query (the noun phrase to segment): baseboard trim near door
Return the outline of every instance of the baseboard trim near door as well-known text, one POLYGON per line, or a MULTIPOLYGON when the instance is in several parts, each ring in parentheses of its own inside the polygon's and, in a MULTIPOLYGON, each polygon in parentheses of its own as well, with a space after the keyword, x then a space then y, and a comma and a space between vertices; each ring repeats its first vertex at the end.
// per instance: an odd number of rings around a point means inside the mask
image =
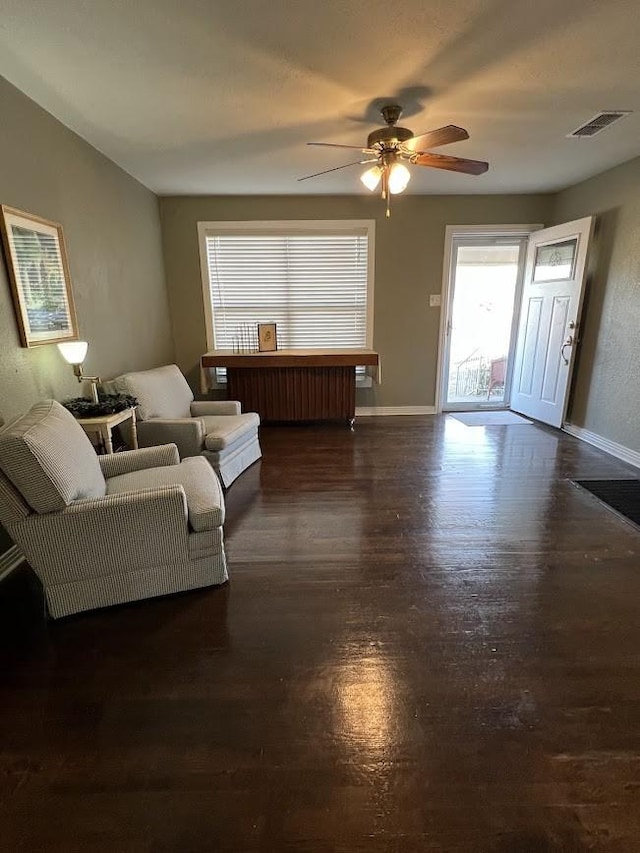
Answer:
POLYGON ((569 434, 592 445, 605 452, 635 467, 640 468, 640 452, 632 450, 622 445, 588 430, 570 423, 565 423, 562 429, 569 434))
POLYGON ((386 407, 377 407, 356 407, 356 417, 381 416, 410 415, 431 415, 436 414, 435 406, 408 406, 386 407))
POLYGON ((20 550, 15 545, 12 546, 0 556, 0 582, 24 561, 24 557, 20 550))

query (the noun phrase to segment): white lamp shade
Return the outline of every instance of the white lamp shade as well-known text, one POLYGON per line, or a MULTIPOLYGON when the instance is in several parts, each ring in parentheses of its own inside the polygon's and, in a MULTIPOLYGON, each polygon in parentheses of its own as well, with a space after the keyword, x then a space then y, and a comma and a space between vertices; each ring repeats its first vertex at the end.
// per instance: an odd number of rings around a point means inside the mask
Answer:
POLYGON ((376 165, 367 170, 361 175, 360 180, 370 191, 374 191, 380 182, 382 171, 380 167, 376 165))
POLYGON ((88 343, 85 341, 74 341, 70 342, 58 343, 58 347, 62 355, 69 364, 74 365, 79 365, 83 363, 88 349, 88 343))
POLYGON ((406 187, 410 179, 410 173, 406 166, 400 163, 395 163, 390 167, 389 180, 389 189, 390 193, 395 194, 401 193, 406 187))

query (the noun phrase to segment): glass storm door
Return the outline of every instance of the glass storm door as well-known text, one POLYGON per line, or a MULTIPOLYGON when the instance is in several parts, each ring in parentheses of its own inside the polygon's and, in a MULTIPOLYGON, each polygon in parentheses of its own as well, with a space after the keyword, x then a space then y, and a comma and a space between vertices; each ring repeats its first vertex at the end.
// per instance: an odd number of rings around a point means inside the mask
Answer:
POLYGON ((453 238, 443 366, 442 407, 444 411, 460 411, 487 408, 509 408, 509 385, 512 372, 513 352, 523 266, 527 240, 521 235, 511 237, 486 237, 458 236, 453 238))

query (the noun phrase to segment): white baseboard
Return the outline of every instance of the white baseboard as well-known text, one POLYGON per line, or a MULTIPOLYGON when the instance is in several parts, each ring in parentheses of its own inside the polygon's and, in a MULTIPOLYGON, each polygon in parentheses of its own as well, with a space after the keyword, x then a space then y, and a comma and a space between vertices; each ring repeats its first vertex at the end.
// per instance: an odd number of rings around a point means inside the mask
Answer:
POLYGON ((24 557, 15 544, 0 556, 0 582, 24 561, 24 557))
POLYGON ((563 427, 563 431, 594 446, 603 451, 633 466, 640 468, 640 452, 632 450, 622 445, 583 428, 570 423, 565 423, 563 427))
POLYGON ((431 415, 436 414, 435 406, 409 406, 387 407, 377 407, 356 407, 356 417, 381 416, 410 415, 431 415))

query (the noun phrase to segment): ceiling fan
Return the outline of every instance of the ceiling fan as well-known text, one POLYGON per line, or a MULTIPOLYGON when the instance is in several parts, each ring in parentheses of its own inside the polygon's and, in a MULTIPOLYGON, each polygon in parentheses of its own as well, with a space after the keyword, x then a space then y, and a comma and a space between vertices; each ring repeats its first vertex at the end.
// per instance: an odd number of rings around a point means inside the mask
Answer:
POLYGON ((407 161, 411 164, 477 175, 486 172, 490 166, 486 162, 433 153, 423 149, 441 146, 470 138, 467 131, 452 124, 415 136, 410 129, 396 125, 402 114, 402 108, 397 104, 387 104, 380 109, 386 126, 373 131, 368 135, 366 147, 309 141, 308 145, 358 150, 369 157, 306 176, 297 180, 302 181, 355 165, 372 164, 361 176, 361 181, 370 191, 374 191, 380 183, 382 197, 386 202, 386 216, 390 216, 390 195, 400 193, 405 189, 410 179, 410 172, 402 161, 407 161))

